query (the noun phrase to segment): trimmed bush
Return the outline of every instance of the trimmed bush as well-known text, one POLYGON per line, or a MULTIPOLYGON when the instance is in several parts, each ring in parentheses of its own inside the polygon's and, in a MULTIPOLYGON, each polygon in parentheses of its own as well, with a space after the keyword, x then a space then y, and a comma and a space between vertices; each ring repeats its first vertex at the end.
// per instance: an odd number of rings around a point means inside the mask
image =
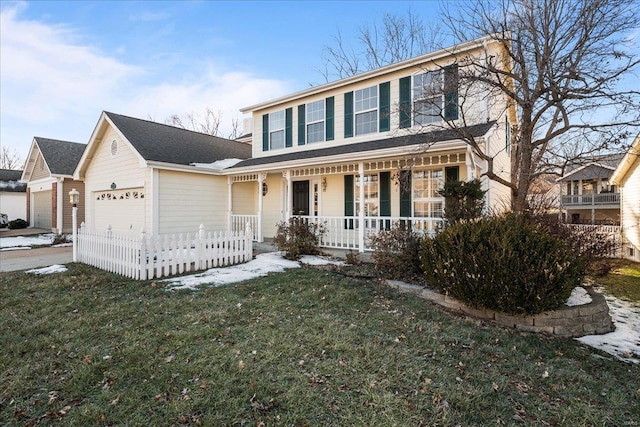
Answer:
POLYGON ((27 228, 29 224, 28 222, 22 219, 17 219, 10 221, 8 224, 8 228, 11 229, 20 229, 27 228))
POLYGON ((281 222, 277 224, 277 229, 273 244, 277 247, 279 251, 283 251, 285 258, 292 260, 298 260, 303 255, 315 255, 319 253, 319 243, 326 230, 325 225, 309 222, 307 218, 291 217, 288 222, 281 222))
POLYGON ((421 250, 422 266, 429 285, 474 307, 483 307, 511 314, 531 314, 556 309, 566 302, 573 288, 581 284, 585 274, 585 266, 578 254, 564 242, 548 233, 544 228, 532 223, 522 216, 510 214, 505 216, 484 218, 474 221, 462 221, 451 225, 433 238, 424 239, 421 250))
POLYGON ((422 280, 423 275, 419 257, 420 251, 420 244, 422 237, 418 234, 412 231, 410 227, 404 227, 400 224, 396 224, 389 230, 382 230, 378 234, 371 237, 371 245, 374 250, 372 257, 377 272, 385 276, 385 278, 409 281, 413 282, 422 280))

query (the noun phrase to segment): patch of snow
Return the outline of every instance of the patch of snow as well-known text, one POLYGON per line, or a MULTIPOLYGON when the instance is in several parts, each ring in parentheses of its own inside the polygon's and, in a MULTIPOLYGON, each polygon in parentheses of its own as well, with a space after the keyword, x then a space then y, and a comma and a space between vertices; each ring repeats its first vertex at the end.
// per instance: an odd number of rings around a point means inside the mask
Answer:
POLYGON ((332 264, 337 265, 342 265, 346 264, 342 261, 336 260, 320 256, 303 255, 300 260, 301 263, 309 265, 315 265, 315 266, 332 264))
MULTIPOLYGON (((219 286, 248 280, 266 275, 272 272, 280 272, 290 268, 300 268, 300 262, 285 259, 280 252, 271 252, 257 255, 255 259, 247 263, 228 267, 210 269, 202 273, 163 280, 168 283, 167 290, 175 290, 188 289, 193 290, 202 285, 208 285, 219 286)), ((317 265, 321 265, 331 263, 337 264, 342 262, 313 256, 305 256, 300 260, 306 264, 317 265)))
POLYGON ((26 271, 26 273, 39 274, 37 275, 50 274, 66 272, 67 270, 66 266, 62 265, 52 265, 47 267, 36 269, 34 269, 26 271))
POLYGON ((606 352, 625 362, 640 364, 640 307, 606 294, 604 295, 610 310, 609 313, 616 328, 613 332, 602 335, 588 335, 576 339, 583 343, 606 352))
POLYGON ((29 246, 18 246, 16 247, 12 247, 0 248, 0 252, 5 251, 24 250, 29 250, 32 248, 29 246))
POLYGON ((567 306, 576 306, 588 304, 592 302, 592 298, 588 293, 583 287, 575 287, 572 292, 566 303, 567 306))
POLYGON ((49 233, 45 234, 30 236, 2 237, 0 237, 0 248, 21 247, 27 246, 44 245, 51 245, 52 242, 56 234, 49 233))
POLYGON ((208 169, 218 170, 222 170, 227 168, 233 166, 243 160, 241 159, 232 158, 228 159, 219 160, 215 162, 211 163, 192 163, 192 165, 198 167, 208 169))

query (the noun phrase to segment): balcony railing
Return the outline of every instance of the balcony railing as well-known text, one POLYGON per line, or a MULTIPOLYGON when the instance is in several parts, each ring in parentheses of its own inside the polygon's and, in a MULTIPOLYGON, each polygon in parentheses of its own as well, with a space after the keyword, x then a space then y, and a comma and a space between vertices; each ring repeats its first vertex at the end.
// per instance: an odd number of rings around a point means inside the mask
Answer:
POLYGON ((610 205, 619 205, 620 201, 620 193, 603 193, 599 194, 568 195, 562 195, 561 202, 563 206, 587 206, 610 205))

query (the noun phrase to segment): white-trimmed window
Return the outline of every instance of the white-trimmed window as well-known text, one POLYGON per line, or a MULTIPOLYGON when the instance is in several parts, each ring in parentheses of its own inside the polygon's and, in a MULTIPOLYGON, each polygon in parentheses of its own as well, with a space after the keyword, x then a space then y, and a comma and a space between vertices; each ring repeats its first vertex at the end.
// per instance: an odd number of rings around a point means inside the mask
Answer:
POLYGON ((355 134, 359 135, 371 133, 378 131, 378 85, 355 91, 354 95, 355 129, 355 134))
POLYGON ((412 176, 413 198, 413 215, 416 217, 424 217, 439 218, 443 216, 443 197, 438 194, 438 191, 443 188, 444 183, 443 178, 443 169, 436 169, 434 170, 415 171, 412 176))
POLYGON ((363 180, 359 175, 356 175, 354 180, 355 186, 354 190, 355 202, 355 215, 358 216, 362 207, 364 210, 364 216, 379 216, 379 192, 380 188, 379 183, 379 178, 378 174, 372 174, 370 175, 365 175, 363 180), (364 199, 360 201, 360 187, 364 185, 364 199))
POLYGON ((285 110, 282 110, 269 114, 269 147, 271 150, 276 149, 280 149, 285 147, 285 110))
POLYGON ((325 99, 306 104, 306 124, 307 142, 310 143, 325 141, 325 99))
POLYGON ((444 105, 443 74, 441 70, 435 70, 413 76, 413 98, 414 120, 414 125, 424 125, 441 121, 444 105))

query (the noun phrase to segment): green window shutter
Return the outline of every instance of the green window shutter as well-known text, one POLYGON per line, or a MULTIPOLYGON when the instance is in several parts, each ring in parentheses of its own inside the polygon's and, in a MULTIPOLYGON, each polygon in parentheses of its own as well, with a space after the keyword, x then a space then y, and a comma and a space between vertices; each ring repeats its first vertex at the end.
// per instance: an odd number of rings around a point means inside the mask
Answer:
POLYGON ((454 182, 459 180, 459 166, 456 166, 452 167, 446 167, 445 170, 445 178, 446 182, 454 182))
POLYGON ((264 114, 262 117, 262 127, 263 147, 263 151, 268 151, 269 149, 269 118, 268 114, 264 114))
POLYGON ((444 81, 445 99, 444 118, 448 120, 454 120, 458 119, 458 64, 453 64, 444 68, 444 81))
POLYGON ((285 146, 288 147, 292 147, 292 108, 287 108, 285 111, 285 146))
MULTIPOLYGON (((354 216, 354 175, 344 175, 344 216, 354 216)), ((345 229, 354 229, 354 219, 345 219, 345 229)))
POLYGON ((380 214, 382 216, 391 216, 391 181, 390 172, 380 172, 380 214))
POLYGON ((379 97, 380 101, 379 110, 379 132, 390 131, 390 82, 386 82, 379 85, 379 97))
POLYGON ((353 137, 353 107, 354 109, 353 100, 353 96, 354 96, 353 92, 348 92, 344 94, 344 137, 346 138, 353 137))
POLYGON ((400 200, 400 217, 410 217, 412 213, 411 204, 412 204, 411 193, 411 171, 401 171, 400 200))
POLYGON ((298 105, 298 145, 304 145, 306 137, 306 115, 305 110, 306 112, 305 104, 298 105))
POLYGON ((399 86, 399 128, 411 128, 411 76, 407 76, 400 79, 399 86))
POLYGON ((334 140, 334 109, 335 111, 334 102, 334 97, 327 97, 325 103, 325 110, 326 118, 325 127, 326 125, 325 134, 325 140, 328 141, 334 140))

